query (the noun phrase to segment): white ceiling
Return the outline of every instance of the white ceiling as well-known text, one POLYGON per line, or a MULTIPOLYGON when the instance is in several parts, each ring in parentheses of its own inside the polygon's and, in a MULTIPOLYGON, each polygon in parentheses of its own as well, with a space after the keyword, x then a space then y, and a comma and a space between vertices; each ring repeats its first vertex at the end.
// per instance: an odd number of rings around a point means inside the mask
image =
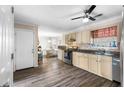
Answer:
MULTIPOLYGON (((50 28, 62 31, 67 31, 73 30, 87 24, 82 23, 82 21, 81 19, 77 20, 69 20, 74 17, 81 16, 83 14, 82 11, 90 7, 89 5, 39 5, 41 6, 35 5, 16 5, 15 8, 15 21, 18 22, 22 22, 34 24, 37 24, 41 26, 45 26, 50 28)), ((93 12, 92 11, 92 16, 97 15, 95 14, 103 13, 103 16, 99 17, 96 21, 98 21, 106 19, 117 16, 121 15, 121 12, 122 6, 116 5, 97 5, 93 12)), ((92 23, 94 22, 89 22, 92 23)))

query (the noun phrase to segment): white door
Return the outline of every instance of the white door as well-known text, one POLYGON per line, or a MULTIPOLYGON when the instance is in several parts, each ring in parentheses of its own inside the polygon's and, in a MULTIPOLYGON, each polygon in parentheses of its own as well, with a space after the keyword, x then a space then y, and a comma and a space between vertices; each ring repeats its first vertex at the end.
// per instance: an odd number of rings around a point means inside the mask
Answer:
POLYGON ((22 29, 16 29, 15 44, 16 51, 15 54, 16 52, 15 57, 16 57, 15 60, 15 66, 16 70, 25 69, 26 68, 33 67, 33 49, 34 51, 33 46, 33 31, 22 29))

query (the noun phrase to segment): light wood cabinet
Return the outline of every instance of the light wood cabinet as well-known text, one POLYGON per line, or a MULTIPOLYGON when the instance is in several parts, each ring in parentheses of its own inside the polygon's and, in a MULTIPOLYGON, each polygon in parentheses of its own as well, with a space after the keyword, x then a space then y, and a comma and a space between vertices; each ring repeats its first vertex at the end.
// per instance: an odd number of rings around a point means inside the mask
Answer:
POLYGON ((102 76, 101 73, 101 65, 102 59, 102 55, 97 55, 98 60, 97 58, 98 62, 98 73, 96 73, 100 76, 102 76))
POLYGON ((71 42, 77 41, 76 40, 76 32, 71 33, 67 34, 65 36, 65 44, 69 44, 71 40, 71 42))
POLYGON ((74 52, 73 55, 73 65, 82 69, 87 70, 88 70, 88 61, 89 63, 88 59, 88 55, 87 54, 79 53, 74 52))
POLYGON ((79 44, 84 43, 90 43, 90 39, 91 35, 90 36, 90 31, 83 31, 81 32, 76 32, 70 33, 65 35, 65 43, 68 44, 68 42, 72 40, 77 40, 75 41, 79 44))
POLYGON ((78 55, 79 63, 79 67, 85 70, 88 70, 88 65, 89 63, 88 58, 88 54, 85 54, 81 53, 79 57, 78 55))
POLYGON ((58 49, 58 59, 64 61, 64 50, 58 49))
POLYGON ((84 31, 80 32, 77 32, 76 36, 76 40, 78 44, 83 43, 90 43, 90 31, 84 31))
POLYGON ((102 59, 100 67, 101 67, 101 75, 106 78, 112 80, 112 57, 104 56, 102 56, 102 59))
POLYGON ((112 80, 112 57, 100 55, 89 54, 85 53, 74 52, 73 55, 73 65, 82 69, 86 70, 90 72, 98 75, 108 79, 111 80, 112 80))
POLYGON ((78 59, 77 52, 73 52, 73 65, 77 67, 78 67, 78 59))
POLYGON ((82 41, 82 32, 77 32, 76 37, 76 41, 79 45, 82 41))
POLYGON ((90 31, 83 31, 82 34, 81 42, 84 43, 90 43, 90 31))
POLYGON ((76 40, 76 32, 72 33, 70 35, 70 39, 76 40))
POLYGON ((65 34, 65 44, 68 44, 69 37, 68 33, 66 36, 65 34))
POLYGON ((98 64, 97 55, 89 55, 89 71, 96 74, 98 73, 98 64))

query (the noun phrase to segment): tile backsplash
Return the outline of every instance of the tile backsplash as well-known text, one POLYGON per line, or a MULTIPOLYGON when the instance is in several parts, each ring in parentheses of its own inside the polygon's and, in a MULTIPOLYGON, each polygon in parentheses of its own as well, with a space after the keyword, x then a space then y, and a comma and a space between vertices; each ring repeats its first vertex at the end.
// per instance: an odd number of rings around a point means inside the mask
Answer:
POLYGON ((119 46, 117 45, 119 45, 117 41, 117 37, 105 37, 101 38, 93 38, 91 39, 91 43, 89 43, 83 44, 83 43, 79 45, 79 48, 84 49, 90 49, 88 48, 92 49, 90 48, 94 49, 98 48, 101 49, 99 48, 103 49, 107 49, 105 50, 112 49, 118 49, 119 46))
POLYGON ((117 37, 104 37, 102 38, 97 38, 91 39, 92 48, 93 47, 118 47, 117 37))

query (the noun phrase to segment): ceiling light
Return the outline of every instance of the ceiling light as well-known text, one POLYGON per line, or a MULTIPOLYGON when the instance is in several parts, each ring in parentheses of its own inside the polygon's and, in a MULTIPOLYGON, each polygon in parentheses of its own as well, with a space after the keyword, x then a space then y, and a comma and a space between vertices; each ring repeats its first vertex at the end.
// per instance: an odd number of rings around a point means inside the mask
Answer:
POLYGON ((85 23, 89 22, 89 19, 88 18, 84 18, 83 21, 83 23, 85 23))

